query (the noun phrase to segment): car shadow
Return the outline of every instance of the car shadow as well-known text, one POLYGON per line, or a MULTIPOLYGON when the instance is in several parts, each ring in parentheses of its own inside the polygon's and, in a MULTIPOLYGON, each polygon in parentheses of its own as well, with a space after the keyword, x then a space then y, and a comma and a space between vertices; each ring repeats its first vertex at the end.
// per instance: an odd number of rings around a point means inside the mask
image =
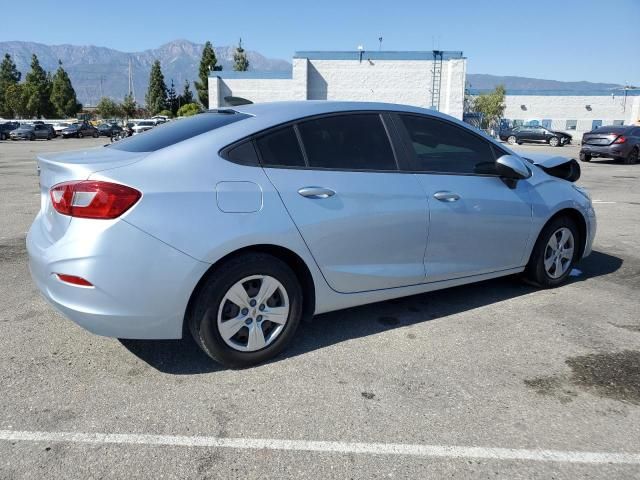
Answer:
MULTIPOLYGON (((316 316, 311 322, 301 324, 292 346, 268 363, 273 363, 355 338, 368 336, 392 329, 404 327, 437 319, 533 293, 538 289, 523 282, 516 276, 511 276, 367 305, 316 316)), ((186 334, 183 339, 158 341, 120 339, 121 344, 134 355, 161 372, 176 375, 189 375, 211 373, 226 369, 205 355, 194 342, 190 335, 186 334)), ((623 265, 621 258, 595 250, 590 256, 581 261, 570 278, 570 284, 614 273, 623 265)))

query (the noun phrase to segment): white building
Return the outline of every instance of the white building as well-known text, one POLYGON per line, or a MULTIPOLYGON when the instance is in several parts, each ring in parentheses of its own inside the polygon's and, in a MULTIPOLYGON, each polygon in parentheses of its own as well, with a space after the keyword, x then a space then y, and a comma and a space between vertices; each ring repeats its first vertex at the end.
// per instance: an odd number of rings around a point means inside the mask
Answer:
POLYGON ((507 95, 504 117, 513 123, 518 124, 536 123, 553 130, 566 131, 579 140, 583 133, 602 125, 633 124, 640 122, 640 96, 633 91, 628 92, 617 90, 612 92, 594 92, 590 94, 578 95, 537 95, 533 94, 507 95))
MULTIPOLYGON (((460 51, 305 51, 294 54, 291 72, 231 71, 211 72, 209 79, 209 109, 232 105, 233 97, 240 97, 256 103, 283 100, 337 100, 378 101, 413 105, 428 108, 433 108, 458 118, 463 119, 466 69, 466 59, 460 51)), ((640 91, 615 91, 611 92, 588 92, 582 95, 547 92, 507 92, 505 118, 516 124, 536 123, 555 130, 566 131, 574 136, 574 141, 579 142, 581 135, 599 125, 640 123, 640 91)))
POLYGON ((320 51, 307 51, 294 54, 292 72, 262 72, 254 71, 240 72, 228 71, 212 72, 209 78, 209 108, 217 108, 229 105, 230 97, 242 97, 255 103, 282 100, 336 100, 377 101, 406 104, 435 109, 461 119, 463 111, 466 65, 466 59, 461 52, 439 51, 344 51, 340 52, 320 51))

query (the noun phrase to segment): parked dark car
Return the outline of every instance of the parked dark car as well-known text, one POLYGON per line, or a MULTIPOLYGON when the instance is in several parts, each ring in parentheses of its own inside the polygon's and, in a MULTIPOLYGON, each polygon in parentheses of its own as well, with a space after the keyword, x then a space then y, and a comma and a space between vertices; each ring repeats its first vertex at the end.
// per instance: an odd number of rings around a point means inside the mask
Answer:
POLYGON ((638 162, 640 154, 640 126, 603 126, 584 134, 582 140, 582 146, 580 152, 580 161, 589 162, 593 158, 608 158, 622 161, 626 164, 633 164, 638 162))
POLYGON ((541 126, 520 126, 513 128, 500 131, 499 136, 501 140, 506 141, 510 144, 535 143, 546 143, 552 146, 561 146, 570 144, 572 140, 572 136, 563 132, 553 131, 541 126))
POLYGON ((11 140, 28 140, 32 141, 38 139, 43 139, 50 140, 53 136, 52 129, 48 128, 48 126, 41 124, 31 125, 25 124, 14 130, 10 134, 11 140))
POLYGON ((98 126, 98 131, 100 136, 104 136, 111 137, 118 133, 122 132, 124 130, 119 125, 115 124, 104 123, 98 126))
POLYGON ((5 140, 9 139, 10 135, 10 132, 18 128, 21 125, 17 122, 6 122, 2 124, 0 124, 0 140, 5 140))
POLYGON ((99 135, 99 130, 87 123, 75 123, 70 126, 61 132, 63 138, 67 138, 74 137, 76 138, 91 137, 97 138, 99 135))

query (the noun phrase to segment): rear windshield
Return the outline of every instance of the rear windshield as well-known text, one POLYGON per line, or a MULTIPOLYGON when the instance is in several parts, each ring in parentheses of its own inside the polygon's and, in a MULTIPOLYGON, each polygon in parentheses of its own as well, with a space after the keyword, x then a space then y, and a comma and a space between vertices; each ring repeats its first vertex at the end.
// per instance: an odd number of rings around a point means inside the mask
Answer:
POLYGON ((235 112, 225 113, 211 112, 207 112, 190 117, 173 121, 154 128, 143 133, 128 138, 112 144, 107 147, 130 152, 152 152, 175 144, 196 136, 216 129, 249 117, 249 115, 235 112))
POLYGON ((625 132, 628 128, 629 127, 621 126, 604 126, 596 129, 592 131, 593 133, 606 134, 611 133, 616 134, 620 134, 625 133, 625 132))

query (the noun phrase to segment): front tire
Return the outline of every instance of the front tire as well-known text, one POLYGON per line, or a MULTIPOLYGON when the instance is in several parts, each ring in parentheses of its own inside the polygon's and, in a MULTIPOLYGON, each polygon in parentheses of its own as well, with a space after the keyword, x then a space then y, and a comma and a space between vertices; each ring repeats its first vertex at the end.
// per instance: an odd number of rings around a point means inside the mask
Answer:
POLYGON ((276 257, 261 253, 251 253, 227 261, 206 278, 193 299, 187 318, 189 328, 197 344, 213 359, 229 368, 242 368, 261 363, 274 357, 290 343, 301 320, 303 298, 302 289, 295 274, 288 265, 276 257))
POLYGON ((560 144, 558 137, 553 136, 555 137, 551 137, 548 142, 550 146, 555 147, 559 146, 560 144))
POLYGON ((582 153, 580 153, 580 161, 585 162, 590 162, 592 158, 592 156, 588 154, 582 153))
POLYGON ((78 132, 77 134, 77 138, 83 138, 83 136, 84 136, 82 132, 78 132))
POLYGON ((513 135, 512 135, 507 138, 507 142, 511 145, 513 145, 517 143, 517 138, 513 135))
POLYGON ((563 216, 553 220, 544 227, 537 240, 525 271, 525 278, 530 282, 541 288, 554 288, 564 283, 569 276, 574 265, 580 257, 579 251, 581 243, 579 231, 576 224, 571 218, 563 216))

